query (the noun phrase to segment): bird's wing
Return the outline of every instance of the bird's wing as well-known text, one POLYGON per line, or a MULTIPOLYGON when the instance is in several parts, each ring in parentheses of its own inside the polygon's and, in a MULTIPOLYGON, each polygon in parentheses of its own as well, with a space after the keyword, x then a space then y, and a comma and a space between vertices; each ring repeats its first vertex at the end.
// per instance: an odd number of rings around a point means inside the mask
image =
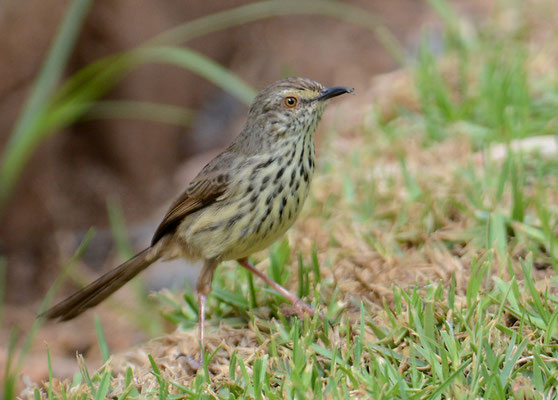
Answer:
POLYGON ((183 219, 190 214, 218 201, 227 191, 230 180, 228 172, 219 169, 207 172, 205 167, 200 173, 188 186, 172 205, 155 232, 152 241, 152 246, 164 236, 175 231, 177 227, 183 219))

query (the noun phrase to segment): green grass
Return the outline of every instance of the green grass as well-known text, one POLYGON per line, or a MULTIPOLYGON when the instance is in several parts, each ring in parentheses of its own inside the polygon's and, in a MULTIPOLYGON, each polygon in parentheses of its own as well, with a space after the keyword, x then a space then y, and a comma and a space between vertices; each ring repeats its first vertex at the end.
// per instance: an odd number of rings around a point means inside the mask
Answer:
MULTIPOLYGON (((164 398, 208 398, 210 392, 221 398, 341 398, 354 396, 366 398, 406 398, 413 399, 449 397, 454 398, 509 398, 517 388, 529 398, 542 398, 543 394, 552 395, 558 382, 556 374, 558 351, 556 325, 556 297, 542 295, 529 284, 530 289, 521 291, 515 276, 506 282, 498 280, 491 290, 482 287, 491 280, 493 257, 489 254, 471 267, 475 273, 469 283, 463 304, 456 304, 455 298, 459 296, 454 285, 433 284, 423 289, 404 290, 395 286, 393 306, 387 306, 378 314, 363 303, 357 305, 358 313, 336 312, 325 320, 319 318, 300 320, 279 318, 271 320, 251 319, 269 351, 254 357, 247 364, 233 351, 227 379, 215 385, 207 368, 212 355, 204 359, 204 366, 188 385, 164 378, 155 360, 150 356, 152 371, 158 382, 156 393, 142 392, 142 396, 164 398)), ((91 381, 91 394, 105 389, 106 371, 100 371, 91 381)), ((532 280, 532 259, 525 261, 522 280, 532 280)), ((326 299, 320 299, 324 307, 331 308, 326 299)))
MULTIPOLYGON (((174 338, 153 343, 145 361, 122 369, 110 363, 90 374, 82 357, 78 359, 80 370, 72 382, 59 382, 52 376, 38 397, 54 398, 273 399, 298 398, 454 399, 541 399, 558 397, 558 239, 558 163, 555 156, 546 158, 536 153, 511 151, 501 159, 489 158, 491 146, 537 135, 554 135, 558 74, 533 74, 528 33, 520 20, 514 32, 501 33, 496 23, 477 28, 473 35, 462 34, 459 17, 442 1, 430 1, 446 25, 444 52, 434 57, 425 40, 414 65, 405 72, 417 106, 387 114, 378 103, 359 129, 355 127, 346 138, 338 132, 329 132, 310 199, 289 241, 282 241, 254 260, 274 279, 297 292, 321 311, 325 318, 287 318, 282 311, 285 299, 231 262, 221 266, 215 276, 212 295, 208 298, 208 338, 211 350, 200 354, 193 331, 197 326, 197 301, 190 287, 180 294, 164 293, 158 295, 163 318, 181 329, 174 338), (190 370, 178 361, 199 354, 201 366, 190 370)), ((109 208, 118 246, 126 253, 126 242, 118 207, 111 203, 109 208)), ((101 324, 95 323, 104 360, 110 357, 101 324)))

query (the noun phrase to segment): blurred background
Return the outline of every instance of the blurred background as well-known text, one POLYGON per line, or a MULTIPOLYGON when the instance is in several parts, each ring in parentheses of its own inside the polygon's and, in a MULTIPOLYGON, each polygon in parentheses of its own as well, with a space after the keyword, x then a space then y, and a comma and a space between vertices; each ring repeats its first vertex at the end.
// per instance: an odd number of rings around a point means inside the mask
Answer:
MULTIPOLYGON (((144 248, 172 198, 179 194, 196 172, 240 131, 252 93, 285 76, 305 76, 327 85, 344 85, 356 88, 351 105, 369 102, 365 95, 374 77, 412 61, 422 27, 427 26, 434 49, 438 24, 430 0, 372 0, 328 2, 279 2, 256 10, 250 1, 186 1, 106 0, 75 2, 63 0, 29 0, 25 2, 6 1, 0 7, 0 139, 3 161, 1 196, 0 253, 5 258, 3 282, 6 289, 1 340, 7 340, 9 327, 18 326, 24 331, 31 325, 42 298, 92 226, 96 231, 79 268, 84 282, 121 261, 124 253, 144 248), (66 41, 48 69, 44 66, 55 38, 66 41), (129 52, 146 42, 159 48, 152 52, 129 52), (132 239, 118 247, 118 227, 127 227, 122 236, 132 239), (248 7, 220 19, 215 16, 241 6, 248 7), (8 166, 8 150, 17 153, 8 166), (44 91, 36 89, 42 74, 44 91), (34 103, 30 106, 31 97, 38 90, 34 103), (66 37, 60 36, 66 23, 66 37)), ((54 348, 59 342, 73 364, 76 349, 87 353, 95 334, 76 335, 49 326, 45 338, 54 348)), ((490 12, 490 2, 475 0, 450 1, 458 12, 473 20, 490 12)), ((122 334, 131 331, 117 322, 108 329, 113 351, 146 337, 122 334)), ((159 273, 146 276, 148 289, 159 289, 176 279, 173 271, 167 279, 159 273)), ((61 292, 68 293, 76 287, 76 282, 65 285, 61 292)), ((44 360, 40 372, 26 371, 31 375, 44 373, 44 360)))

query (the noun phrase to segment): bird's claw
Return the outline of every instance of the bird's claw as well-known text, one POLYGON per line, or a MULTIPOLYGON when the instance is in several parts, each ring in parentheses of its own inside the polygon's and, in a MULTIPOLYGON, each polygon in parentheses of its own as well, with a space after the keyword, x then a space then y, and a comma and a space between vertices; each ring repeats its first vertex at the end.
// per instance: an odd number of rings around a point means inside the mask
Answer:
POLYGON ((282 309, 283 314, 287 316, 297 315, 300 319, 304 319, 304 315, 310 315, 312 318, 316 312, 314 308, 303 301, 302 300, 298 300, 291 305, 291 307, 287 307, 282 309))

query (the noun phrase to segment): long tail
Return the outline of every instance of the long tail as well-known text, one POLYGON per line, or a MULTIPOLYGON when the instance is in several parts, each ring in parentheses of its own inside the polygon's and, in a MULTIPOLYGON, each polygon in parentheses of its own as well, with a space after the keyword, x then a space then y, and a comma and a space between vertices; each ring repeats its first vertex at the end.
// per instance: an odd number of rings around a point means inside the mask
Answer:
POLYGON ((158 259, 160 255, 160 246, 157 245, 144 250, 129 260, 112 270, 43 313, 39 315, 39 318, 43 317, 49 319, 57 319, 64 321, 72 319, 79 315, 88 309, 97 305, 158 259))

